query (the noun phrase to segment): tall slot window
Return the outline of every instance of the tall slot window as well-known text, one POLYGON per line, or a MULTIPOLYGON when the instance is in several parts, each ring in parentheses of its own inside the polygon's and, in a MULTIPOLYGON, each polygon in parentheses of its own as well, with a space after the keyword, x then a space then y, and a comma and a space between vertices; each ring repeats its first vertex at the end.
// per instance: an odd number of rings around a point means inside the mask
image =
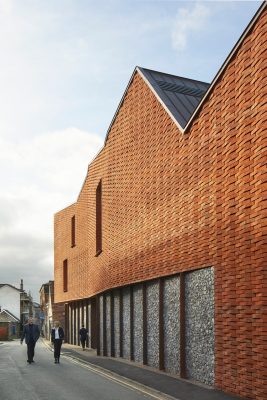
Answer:
POLYGON ((75 242, 75 214, 71 219, 71 247, 75 247, 76 243, 75 242))
POLYGON ((68 261, 66 258, 63 262, 63 291, 66 292, 68 291, 68 261))
POLYGON ((100 180, 96 190, 96 256, 98 256, 102 251, 102 181, 100 180))

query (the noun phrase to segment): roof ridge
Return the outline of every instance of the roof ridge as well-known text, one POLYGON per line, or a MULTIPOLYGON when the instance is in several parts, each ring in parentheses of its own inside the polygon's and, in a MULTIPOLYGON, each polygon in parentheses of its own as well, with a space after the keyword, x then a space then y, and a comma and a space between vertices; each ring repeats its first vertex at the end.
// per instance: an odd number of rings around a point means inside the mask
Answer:
POLYGON ((146 67, 136 66, 136 69, 145 70, 151 72, 158 73, 163 75, 167 75, 173 77, 182 79, 190 81, 192 81, 205 84, 210 85, 210 83, 203 81, 191 78, 178 75, 173 74, 160 71, 147 68, 146 67))
MULTIPOLYGON (((102 151, 105 147, 112 127, 117 117, 119 111, 135 75, 138 72, 146 82, 154 94, 158 99, 171 118, 178 127, 182 133, 186 133, 192 123, 200 110, 203 104, 209 96, 220 77, 235 54, 236 53, 246 37, 255 24, 267 5, 266 0, 264 0, 241 35, 227 57, 219 70, 210 84, 205 82, 166 73, 159 71, 149 69, 142 67, 136 66, 132 74, 117 108, 107 130, 103 146, 98 152, 88 166, 87 173, 78 197, 78 199, 88 176, 90 166, 102 151), (192 82, 197 82, 203 84, 209 85, 206 92, 201 99, 192 112, 188 121, 182 126, 163 101, 149 81, 146 77, 146 72, 158 73, 160 74, 191 81, 192 82)), ((186 109, 185 105, 181 103, 182 107, 186 109)), ((159 90, 163 90, 159 87, 158 85, 159 90)), ((180 114, 178 110, 178 115, 180 114)))
POLYGON ((0 288, 4 286, 8 286, 12 288, 17 290, 17 291, 21 292, 22 291, 18 288, 10 284, 4 283, 2 284, 0 284, 0 288))
POLYGON ((3 308, 0 312, 0 314, 5 313, 12 317, 13 318, 18 321, 20 321, 18 317, 17 317, 7 309, 3 308))
POLYGON ((154 94, 158 100, 182 133, 183 133, 185 127, 209 86, 209 83, 189 79, 173 75, 162 73, 158 77, 158 72, 137 67, 137 70, 150 89, 154 94), (171 82, 169 82, 169 78, 171 78, 171 82), (159 80, 160 77, 163 80, 159 80))

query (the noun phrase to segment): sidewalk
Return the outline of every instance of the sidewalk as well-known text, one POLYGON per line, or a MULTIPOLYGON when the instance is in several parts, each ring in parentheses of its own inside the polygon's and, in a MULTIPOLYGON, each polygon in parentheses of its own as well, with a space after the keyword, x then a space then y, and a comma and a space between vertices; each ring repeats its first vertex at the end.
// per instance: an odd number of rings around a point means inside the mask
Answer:
MULTIPOLYGON (((63 343, 62 354, 90 365, 100 369, 138 383, 168 396, 181 400, 240 400, 239 397, 228 395, 218 390, 213 389, 203 385, 190 383, 189 381, 177 378, 161 371, 157 371, 149 367, 138 364, 127 360, 115 358, 97 356, 95 350, 89 349, 82 351, 81 347, 63 343)), ((51 347, 51 343, 43 338, 44 343, 51 347)))

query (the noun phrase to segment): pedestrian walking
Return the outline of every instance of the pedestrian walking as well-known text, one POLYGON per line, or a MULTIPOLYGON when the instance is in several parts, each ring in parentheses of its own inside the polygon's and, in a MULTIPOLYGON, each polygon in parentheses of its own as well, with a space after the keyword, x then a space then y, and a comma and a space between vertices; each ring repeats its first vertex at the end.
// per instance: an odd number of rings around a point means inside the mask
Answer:
POLYGON ((62 342, 64 338, 64 331, 62 327, 60 325, 59 321, 55 321, 54 323, 54 327, 52 328, 51 335, 51 340, 54 345, 54 353, 55 363, 59 363, 61 350, 62 342))
POLYGON ((83 350, 85 350, 85 345, 88 333, 88 331, 84 326, 82 323, 82 327, 79 331, 80 339, 82 346, 83 350))
POLYGON ((27 354, 28 358, 27 361, 29 364, 34 363, 34 360, 33 360, 35 352, 35 347, 36 343, 39 338, 40 334, 39 326, 33 323, 33 318, 28 318, 28 323, 24 325, 23 330, 21 337, 21 344, 23 344, 23 342, 24 338, 27 345, 27 354))

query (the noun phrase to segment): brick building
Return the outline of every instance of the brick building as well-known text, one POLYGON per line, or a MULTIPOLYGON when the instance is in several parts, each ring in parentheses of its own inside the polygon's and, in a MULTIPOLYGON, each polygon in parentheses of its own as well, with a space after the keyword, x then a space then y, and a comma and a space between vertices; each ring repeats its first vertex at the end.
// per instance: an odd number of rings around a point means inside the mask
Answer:
POLYGON ((266 112, 267 62, 266 58, 267 26, 266 4, 264 2, 210 85, 203 83, 136 67, 109 128, 103 148, 89 166, 87 175, 76 203, 55 214, 55 302, 65 305, 65 322, 69 343, 79 344, 78 329, 83 321, 90 333, 89 346, 97 348, 98 354, 126 358, 251 399, 262 400, 267 398, 266 333, 266 248, 264 196, 266 192, 266 112))

